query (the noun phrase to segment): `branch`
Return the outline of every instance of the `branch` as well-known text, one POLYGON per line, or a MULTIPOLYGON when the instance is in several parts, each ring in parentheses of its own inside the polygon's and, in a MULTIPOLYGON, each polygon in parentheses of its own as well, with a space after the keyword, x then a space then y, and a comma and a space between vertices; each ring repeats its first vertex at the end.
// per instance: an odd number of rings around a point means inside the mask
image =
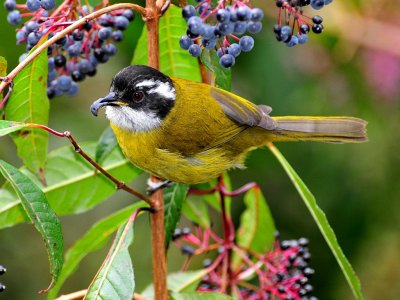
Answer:
POLYGON ((117 189, 121 189, 133 195, 146 202, 151 206, 153 206, 153 201, 142 194, 126 185, 124 182, 120 181, 114 177, 105 170, 82 149, 73 137, 69 131, 61 132, 56 131, 44 125, 31 123, 26 124, 26 126, 32 128, 37 128, 45 130, 54 135, 61 137, 67 137, 71 143, 74 147, 75 152, 79 154, 93 166, 115 184, 117 189))
POLYGON ((65 36, 69 33, 80 27, 87 22, 96 18, 106 13, 117 10, 122 9, 131 9, 136 11, 140 13, 144 19, 151 21, 151 13, 146 9, 141 6, 135 4, 129 3, 120 3, 103 8, 90 14, 83 18, 76 21, 56 34, 51 38, 39 46, 31 53, 6 76, 0 84, 0 94, 9 83, 18 75, 17 74, 42 52, 58 40, 65 36))

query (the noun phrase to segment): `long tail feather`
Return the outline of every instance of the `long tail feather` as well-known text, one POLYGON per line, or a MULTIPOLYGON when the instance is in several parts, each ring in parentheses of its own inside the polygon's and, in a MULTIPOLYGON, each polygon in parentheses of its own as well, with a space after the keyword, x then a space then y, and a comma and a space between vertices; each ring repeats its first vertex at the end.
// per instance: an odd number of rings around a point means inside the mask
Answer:
POLYGON ((314 117, 304 116, 300 117, 291 116, 287 117, 276 117, 272 118, 278 123, 278 128, 274 132, 275 136, 274 141, 305 140, 338 143, 352 143, 363 142, 368 140, 366 129, 367 122, 361 119, 350 117, 314 117))

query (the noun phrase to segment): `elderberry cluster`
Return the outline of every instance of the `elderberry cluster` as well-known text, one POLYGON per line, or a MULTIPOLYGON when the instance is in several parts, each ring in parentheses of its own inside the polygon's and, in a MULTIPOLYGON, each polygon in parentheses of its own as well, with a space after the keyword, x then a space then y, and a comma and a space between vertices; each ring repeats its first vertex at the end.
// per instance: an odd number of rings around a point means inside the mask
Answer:
POLYGON ((333 0, 277 0, 276 5, 278 8, 278 20, 273 29, 276 39, 280 42, 284 42, 289 48, 299 44, 305 44, 308 40, 308 33, 311 31, 317 34, 321 34, 324 28, 322 24, 323 18, 317 15, 310 17, 308 15, 304 14, 303 7, 310 5, 313 9, 318 10, 322 9, 326 5, 330 4, 333 0))
POLYGON ((222 67, 227 68, 232 67, 235 63, 235 59, 243 52, 250 52, 254 46, 254 39, 248 35, 244 35, 246 32, 252 34, 260 32, 262 28, 262 21, 264 14, 262 10, 258 8, 250 8, 247 2, 238 0, 230 1, 228 6, 225 0, 218 2, 217 6, 213 7, 213 3, 208 0, 200 0, 196 6, 188 5, 183 8, 182 13, 183 18, 187 21, 188 28, 186 34, 181 37, 179 42, 181 47, 189 52, 192 56, 196 57, 200 56, 202 48, 209 49, 215 49, 219 58, 219 62, 222 67))
MULTIPOLYGON (((76 82, 84 80, 86 76, 95 76, 98 63, 106 63, 110 57, 116 54, 117 49, 113 42, 120 42, 123 38, 123 32, 135 16, 132 10, 118 10, 103 15, 98 19, 87 22, 59 40, 47 49, 48 65, 47 96, 51 98, 65 94, 72 96, 77 94, 79 89, 76 82)), ((59 9, 53 11, 55 4, 54 0, 27 0, 25 4, 16 4, 15 0, 6 0, 3 5, 9 12, 7 19, 10 24, 19 25, 24 17, 28 17, 21 28, 17 29, 16 38, 18 44, 26 44, 26 53, 20 56, 20 61, 24 60, 29 51, 40 42, 45 39, 50 38, 73 22, 107 5, 107 1, 103 1, 94 8, 90 6, 66 0, 60 5, 59 9)))
MULTIPOLYGON (((6 272, 6 268, 4 266, 0 265, 0 276, 5 274, 6 272)), ((0 284, 0 293, 4 291, 6 288, 6 286, 1 283, 0 284)))

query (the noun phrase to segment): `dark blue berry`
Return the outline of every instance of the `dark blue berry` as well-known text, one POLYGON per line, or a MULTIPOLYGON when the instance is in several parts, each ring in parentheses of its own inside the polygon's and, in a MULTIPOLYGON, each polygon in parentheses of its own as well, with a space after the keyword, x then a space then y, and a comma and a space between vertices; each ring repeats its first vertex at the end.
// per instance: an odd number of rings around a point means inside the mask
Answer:
POLYGON ((264 16, 264 15, 263 11, 259 8, 253 8, 251 11, 251 20, 254 22, 258 22, 262 20, 264 16))
POLYGON ((234 43, 230 45, 227 50, 228 50, 228 54, 229 54, 235 57, 239 56, 241 52, 241 48, 239 44, 235 43, 234 43))
POLYGON ((251 17, 251 10, 246 6, 242 6, 236 9, 236 15, 238 19, 238 20, 242 21, 246 21, 250 19, 251 17))
POLYGON ((109 57, 104 50, 105 49, 99 48, 98 48, 94 50, 94 55, 98 62, 100 63, 104 63, 108 61, 109 57))
POLYGON ((118 42, 122 41, 123 39, 123 34, 122 32, 118 30, 119 31, 116 31, 112 32, 111 37, 113 41, 118 42))
POLYGON ((279 34, 281 33, 281 30, 282 28, 279 24, 275 24, 273 27, 273 29, 274 33, 279 34))
POLYGON ((63 67, 66 63, 66 59, 64 55, 60 54, 54 57, 54 63, 56 67, 63 67))
POLYGON ((103 46, 103 47, 107 55, 112 56, 116 54, 117 52, 117 48, 114 44, 110 43, 103 46))
POLYGON ((130 22, 134 20, 135 16, 135 15, 133 11, 128 9, 129 10, 124 10, 122 15, 128 19, 129 21, 130 22))
POLYGON ((197 16, 194 16, 188 19, 188 29, 194 34, 198 34, 200 35, 205 32, 204 31, 203 22, 201 18, 197 16))
POLYGON ((191 55, 195 57, 196 57, 200 56, 201 52, 201 50, 200 46, 196 44, 192 44, 189 48, 188 50, 191 55))
POLYGON ((72 34, 73 39, 76 41, 82 41, 84 37, 84 35, 83 31, 79 30, 80 29, 75 29, 72 34))
POLYGON ((322 24, 313 24, 312 29, 313 32, 317 34, 323 33, 322 32, 324 28, 322 24))
POLYGON ((256 22, 250 21, 247 26, 248 33, 249 31, 250 33, 255 34, 261 31, 262 27, 262 23, 260 22, 256 22))
POLYGON ((78 94, 79 90, 79 88, 77 84, 73 82, 72 83, 68 91, 66 92, 68 96, 74 96, 78 94))
POLYGON ((195 253, 195 249, 192 247, 188 245, 184 245, 182 246, 181 247, 181 251, 183 255, 193 255, 195 253))
POLYGON ((4 275, 6 272, 6 268, 4 266, 0 265, 0 275, 4 275))
POLYGON ((40 5, 46 10, 51 10, 55 8, 55 1, 53 0, 40 0, 40 5))
POLYGON ((16 4, 15 0, 6 0, 4 3, 4 8, 8 11, 13 11, 15 9, 16 5, 16 4))
POLYGON ((229 22, 230 23, 219 23, 216 28, 217 28, 218 31, 221 32, 222 35, 228 35, 232 33, 233 33, 234 29, 234 24, 229 22))
POLYGON ((32 32, 28 34, 27 39, 28 43, 31 45, 36 45, 38 41, 39 41, 41 37, 41 33, 37 32, 32 32))
POLYGON ((105 40, 106 40, 111 37, 112 31, 112 29, 108 27, 105 27, 101 28, 98 32, 98 37, 99 39, 104 41, 105 40))
POLYGON ((78 69, 81 73, 85 74, 89 72, 93 67, 93 66, 89 60, 87 59, 81 59, 78 65, 78 69))
POLYGON ((38 10, 41 6, 41 5, 39 0, 27 0, 26 3, 26 5, 29 11, 34 12, 38 10))
POLYGON ((116 17, 115 18, 115 22, 114 24, 115 28, 119 29, 120 30, 124 30, 128 27, 129 23, 129 21, 126 17, 122 16, 118 16, 116 17))
POLYGON ((324 0, 324 4, 326 5, 330 4, 333 0, 324 0))
POLYGON ((14 10, 10 12, 9 12, 7 16, 7 21, 12 25, 17 25, 21 22, 22 18, 20 12, 18 10, 14 10))
POLYGON ((206 15, 210 9, 210 5, 206 2, 204 2, 199 6, 198 11, 198 13, 203 16, 204 15, 206 15))
POLYGON ((245 33, 247 29, 247 23, 245 22, 236 22, 234 26, 234 32, 240 35, 245 33))
POLYGON ((3 292, 6 288, 6 286, 0 283, 0 292, 3 292))
POLYGON ((202 39, 202 44, 204 48, 209 49, 213 49, 215 47, 217 40, 215 39, 208 40, 206 39, 202 39))
POLYGON ((308 33, 310 30, 310 28, 308 24, 301 24, 300 27, 300 32, 304 34, 308 33))
POLYGON ((81 81, 85 79, 85 74, 81 73, 79 70, 75 70, 71 73, 71 77, 73 81, 77 82, 81 81))
POLYGON ((20 30, 21 31, 17 31, 16 36, 17 44, 23 43, 22 42, 26 37, 26 33, 24 31, 20 30))
POLYGON ((190 5, 186 5, 182 10, 182 17, 186 20, 187 20, 192 17, 195 16, 196 12, 195 8, 193 7, 195 6, 190 5))
POLYGON ((311 5, 313 9, 318 10, 322 9, 323 8, 325 3, 324 4, 324 0, 311 0, 311 5))
POLYGON ((204 30, 203 37, 207 39, 211 39, 216 38, 215 33, 214 35, 215 29, 216 28, 210 25, 206 24, 204 26, 204 30))
POLYGON ((291 39, 286 43, 288 47, 292 47, 298 44, 299 42, 297 36, 291 36, 291 39))
POLYGON ((70 57, 76 57, 80 55, 81 50, 81 46, 82 46, 81 42, 77 42, 71 45, 67 48, 67 52, 70 57))
POLYGON ((251 51, 254 45, 254 39, 252 37, 248 36, 242 36, 244 37, 240 38, 239 44, 243 52, 247 52, 251 51))
POLYGON ((69 90, 71 86, 72 82, 70 77, 65 75, 61 75, 57 80, 57 84, 60 90, 65 92, 69 90))
POLYGON ((66 44, 67 40, 67 39, 65 36, 61 38, 55 42, 57 45, 61 45, 61 46, 65 44, 66 44))
POLYGON ((225 55, 225 51, 222 50, 222 48, 219 48, 217 51, 217 55, 220 59, 224 53, 225 55))
POLYGON ((308 40, 308 35, 303 33, 304 34, 298 34, 297 36, 299 45, 300 44, 305 44, 308 40))
POLYGON ((323 22, 323 18, 321 16, 317 15, 316 15, 312 17, 312 20, 314 24, 321 24, 323 22))
POLYGON ((19 63, 21 63, 24 59, 25 61, 25 59, 28 55, 28 53, 23 53, 19 58, 19 63))
POLYGON ((223 23, 228 23, 230 20, 230 12, 225 9, 219 9, 217 12, 216 17, 217 21, 223 23))
POLYGON ((179 41, 180 47, 183 49, 188 50, 189 48, 193 43, 192 39, 191 39, 187 36, 185 35, 181 37, 179 41))
POLYGON ((54 69, 50 71, 49 69, 48 76, 48 82, 52 81, 53 80, 57 77, 58 73, 57 73, 56 69, 54 69))
POLYGON ((30 22, 26 23, 25 28, 26 26, 26 30, 30 32, 35 31, 39 29, 39 23, 35 21, 28 21, 30 22))

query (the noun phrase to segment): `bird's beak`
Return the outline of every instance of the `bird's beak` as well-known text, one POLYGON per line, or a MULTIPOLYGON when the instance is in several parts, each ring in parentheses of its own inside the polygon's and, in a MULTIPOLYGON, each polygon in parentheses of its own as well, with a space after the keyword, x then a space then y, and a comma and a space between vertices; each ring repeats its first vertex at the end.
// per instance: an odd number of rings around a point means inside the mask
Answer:
POLYGON ((118 106, 127 105, 127 103, 123 102, 119 99, 116 96, 114 92, 110 92, 106 97, 96 100, 91 106, 91 112, 94 116, 98 116, 98 111, 101 107, 106 106, 118 106))

